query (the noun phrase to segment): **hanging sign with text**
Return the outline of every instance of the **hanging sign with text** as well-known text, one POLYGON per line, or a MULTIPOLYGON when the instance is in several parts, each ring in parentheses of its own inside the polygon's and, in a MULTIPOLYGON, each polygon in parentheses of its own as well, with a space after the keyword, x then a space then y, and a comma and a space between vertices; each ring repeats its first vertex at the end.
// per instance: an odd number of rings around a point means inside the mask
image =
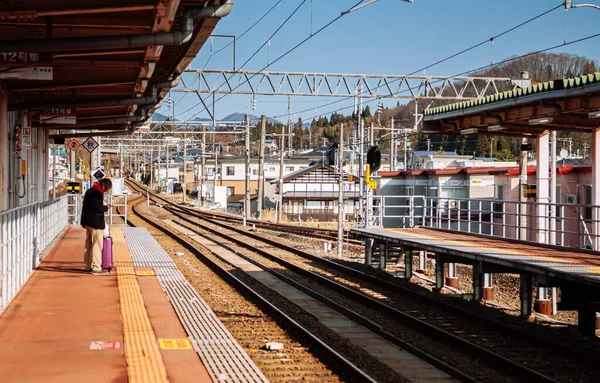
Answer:
POLYGON ((76 113, 75 109, 48 109, 40 113, 40 123, 45 124, 76 124, 76 113))
POLYGON ((49 52, 44 53, 30 52, 0 52, 0 79, 18 79, 41 80, 53 80, 52 54, 49 52))

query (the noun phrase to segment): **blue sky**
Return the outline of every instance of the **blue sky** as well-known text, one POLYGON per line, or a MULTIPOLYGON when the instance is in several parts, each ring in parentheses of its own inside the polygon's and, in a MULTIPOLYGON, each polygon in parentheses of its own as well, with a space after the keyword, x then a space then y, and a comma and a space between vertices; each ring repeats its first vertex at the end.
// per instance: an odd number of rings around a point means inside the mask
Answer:
MULTIPOLYGON (((562 3, 558 0, 414 0, 413 4, 399 0, 380 0, 375 3, 345 16, 290 54, 266 70, 304 71, 346 73, 402 74, 410 73, 489 38, 562 3)), ((493 45, 489 42, 478 48, 427 70, 428 75, 453 75, 501 60, 506 57, 543 49, 569 41, 600 33, 600 10, 589 8, 572 9, 567 12, 560 8, 495 40, 493 45)), ((358 0, 308 0, 271 41, 269 49, 265 46, 243 69, 258 70, 305 38, 355 4, 358 0)), ((280 4, 253 29, 237 42, 237 68, 249 58, 297 7, 302 0, 282 0, 280 4)), ((240 35, 274 5, 278 0, 237 0, 230 15, 220 21, 213 34, 240 35)), ((306 122, 318 115, 353 105, 351 99, 326 107, 321 106, 340 99, 321 97, 292 97, 292 111, 311 110, 291 117, 295 122, 300 116, 306 122)), ((203 68, 209 58, 207 69, 232 69, 232 46, 211 57, 211 39, 209 39, 192 63, 192 68, 203 68)), ((256 96, 257 107, 253 114, 262 114, 287 122, 287 96, 256 96)), ((197 94, 174 93, 175 113, 178 119, 188 119, 194 116, 209 117, 201 105, 185 113, 199 102, 197 94)), ((250 95, 229 95, 215 104, 217 119, 235 112, 245 112, 250 95)), ((600 36, 586 41, 552 50, 580 55, 600 61, 600 36)), ((213 51, 217 51, 232 40, 214 37, 213 51)), ((600 5, 600 0, 586 0, 585 2, 600 5)), ((383 101, 388 106, 397 104, 393 101, 383 101)), ((161 113, 168 114, 167 107, 162 107, 161 113)), ((342 113, 348 114, 352 109, 346 109, 342 113)))

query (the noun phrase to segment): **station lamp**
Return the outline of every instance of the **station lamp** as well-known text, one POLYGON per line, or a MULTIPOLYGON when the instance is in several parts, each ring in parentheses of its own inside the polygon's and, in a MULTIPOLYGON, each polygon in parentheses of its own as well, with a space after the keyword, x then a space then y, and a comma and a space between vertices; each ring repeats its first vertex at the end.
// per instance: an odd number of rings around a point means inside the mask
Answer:
POLYGON ((592 119, 599 118, 600 118, 600 110, 596 111, 593 111, 588 113, 588 118, 592 119))
POLYGON ((462 129, 460 132, 460 134, 465 135, 470 134, 474 134, 478 133, 478 128, 474 128, 476 127, 472 128, 462 129))

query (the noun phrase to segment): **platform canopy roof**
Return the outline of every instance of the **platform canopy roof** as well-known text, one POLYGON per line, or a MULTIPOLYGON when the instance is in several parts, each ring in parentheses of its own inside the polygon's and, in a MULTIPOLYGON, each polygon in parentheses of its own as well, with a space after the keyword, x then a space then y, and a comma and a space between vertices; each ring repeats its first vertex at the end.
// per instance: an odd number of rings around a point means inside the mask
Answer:
POLYGON ((65 129, 97 129, 105 131, 132 132, 152 115, 172 86, 176 86, 181 72, 188 66, 211 34, 219 20, 231 12, 234 0, 66 0, 54 1, 20 0, 16 1, 0 1, 0 86, 9 92, 9 111, 31 111, 31 125, 65 129), (52 124, 51 119, 62 122, 52 124))
POLYGON ((591 74, 535 84, 528 88, 512 90, 481 98, 437 107, 425 110, 423 132, 429 134, 482 134, 534 135, 547 130, 576 131, 589 131, 600 126, 600 72, 591 74))

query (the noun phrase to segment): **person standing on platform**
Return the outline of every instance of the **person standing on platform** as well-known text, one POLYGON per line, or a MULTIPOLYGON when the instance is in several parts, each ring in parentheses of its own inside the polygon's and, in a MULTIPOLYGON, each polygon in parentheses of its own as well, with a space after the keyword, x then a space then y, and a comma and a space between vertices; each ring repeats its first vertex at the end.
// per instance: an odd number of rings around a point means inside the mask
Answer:
POLYGON ((105 192, 109 191, 112 187, 112 182, 107 178, 103 178, 96 183, 85 193, 83 201, 81 220, 81 224, 86 230, 86 239, 84 253, 85 270, 94 274, 106 274, 107 272, 102 270, 101 261, 102 263, 102 254, 103 236, 105 227, 104 214, 112 207, 109 205, 105 205, 103 201, 105 192))

